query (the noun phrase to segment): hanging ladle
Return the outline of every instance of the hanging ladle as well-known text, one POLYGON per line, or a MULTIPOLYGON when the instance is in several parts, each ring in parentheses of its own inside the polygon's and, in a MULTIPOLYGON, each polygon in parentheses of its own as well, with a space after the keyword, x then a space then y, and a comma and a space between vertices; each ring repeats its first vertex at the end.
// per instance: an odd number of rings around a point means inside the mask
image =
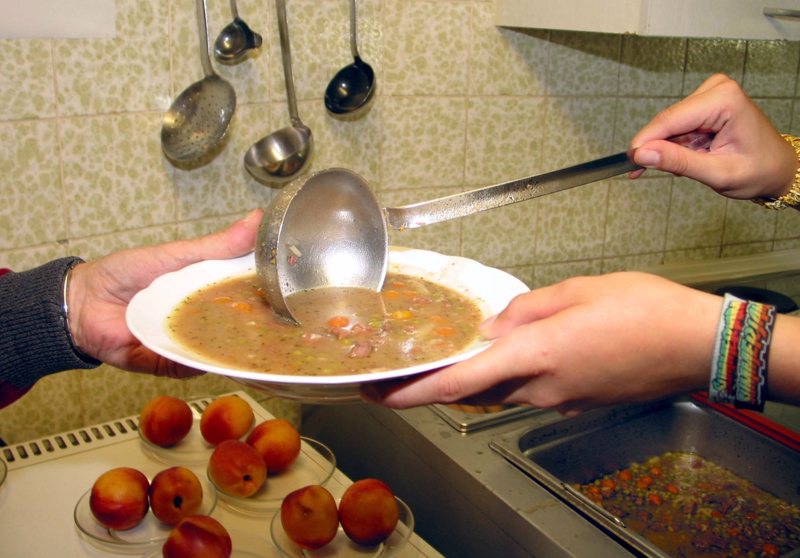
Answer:
POLYGON ((201 50, 201 61, 205 77, 186 88, 175 100, 163 117, 162 121, 161 142, 164 153, 172 160, 182 162, 197 160, 211 152, 219 143, 226 133, 236 106, 236 95, 232 86, 214 72, 209 54, 207 18, 207 9, 205 0, 197 0, 196 4, 201 50))
POLYGON ((313 147, 312 131, 299 119, 292 73, 289 36, 286 13, 285 0, 276 0, 280 42, 287 98, 291 125, 273 132, 252 145, 246 153, 244 159, 245 167, 252 176, 258 180, 278 184, 287 182, 299 174, 310 160, 313 147))
MULTIPOLYGON (((276 196, 265 214, 259 230, 255 254, 257 271, 271 307, 280 316, 297 323, 297 317, 287 304, 287 298, 296 292, 323 287, 360 287, 375 291, 381 289, 388 266, 388 227, 399 230, 419 227, 464 216, 553 193, 639 169, 628 152, 618 154, 559 170, 402 207, 382 208, 367 182, 355 172, 337 168, 321 171, 305 179, 299 179, 276 196)), ((712 138, 709 134, 693 133, 671 139, 677 143, 696 150, 708 149, 712 138)))
POLYGON ((261 35, 253 31, 244 20, 239 17, 237 8, 236 0, 231 0, 230 5, 233 21, 222 29, 214 44, 214 53, 217 60, 225 64, 235 64, 240 62, 254 50, 259 49, 263 41, 261 35))
POLYGON ((374 69, 360 58, 357 43, 356 0, 351 0, 350 20, 351 36, 351 52, 354 59, 353 63, 339 70, 327 86, 324 97, 324 102, 328 113, 337 118, 348 119, 353 119, 357 118, 366 112, 372 102, 376 88, 374 69))

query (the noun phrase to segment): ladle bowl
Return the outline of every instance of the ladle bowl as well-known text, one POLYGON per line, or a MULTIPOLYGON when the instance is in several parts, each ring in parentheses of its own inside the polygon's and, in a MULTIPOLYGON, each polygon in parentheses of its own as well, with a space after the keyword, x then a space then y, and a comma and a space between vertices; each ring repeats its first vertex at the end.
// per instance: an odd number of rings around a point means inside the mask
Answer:
POLYGON ((313 150, 313 137, 311 131, 299 118, 291 64, 290 44, 286 12, 285 0, 276 0, 276 4, 283 68, 291 125, 273 132, 252 145, 245 155, 244 164, 248 172, 255 178, 263 182, 282 184, 287 182, 302 172, 304 168, 310 161, 313 150))
POLYGON ((350 21, 351 52, 354 59, 353 63, 339 70, 332 79, 326 89, 324 97, 324 103, 329 114, 335 118, 344 119, 355 119, 367 112, 375 96, 376 86, 375 74, 373 68, 360 57, 357 45, 356 0, 351 0, 350 21))
POLYGON ((214 44, 214 50, 215 58, 220 62, 226 64, 235 64, 240 62, 261 46, 263 42, 261 35, 253 31, 245 21, 235 16, 232 22, 225 26, 217 37, 214 44))
POLYGON ((236 106, 236 97, 234 89, 230 84, 215 73, 210 61, 208 40, 207 11, 205 0, 196 0, 197 15, 200 38, 201 61, 205 77, 186 88, 174 101, 162 118, 161 142, 164 153, 171 160, 181 162, 193 161, 201 158, 213 151, 226 134, 236 106))
MULTIPOLYGON (((330 287, 358 287, 379 291, 385 278, 389 253, 388 229, 416 228, 539 197, 608 178, 642 168, 633 162, 632 151, 617 154, 558 170, 401 207, 382 208, 365 179, 351 170, 336 168, 323 170, 305 179, 299 179, 274 198, 261 223, 256 248, 256 266, 269 302, 276 313, 290 321, 298 322, 285 299, 300 290, 330 287)), ((708 150, 713 136, 701 133, 690 133, 670 140, 695 150, 708 150)))

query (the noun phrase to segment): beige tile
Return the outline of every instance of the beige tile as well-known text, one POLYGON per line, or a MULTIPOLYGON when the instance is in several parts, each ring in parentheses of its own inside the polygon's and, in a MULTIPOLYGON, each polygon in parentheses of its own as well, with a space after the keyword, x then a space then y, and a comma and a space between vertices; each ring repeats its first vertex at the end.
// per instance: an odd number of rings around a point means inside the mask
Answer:
POLYGON ((678 96, 682 93, 684 68, 686 53, 686 38, 644 37, 632 35, 624 35, 622 41, 622 56, 620 74, 620 95, 666 96, 678 96))
MULTIPOLYGON (((389 229, 389 245, 429 250, 448 255, 462 255, 461 244, 461 232, 465 219, 457 219, 413 229, 397 230, 389 229)), ((384 207, 396 207, 459 193, 460 189, 430 188, 432 189, 404 190, 388 190, 380 193, 378 197, 384 207)))
POLYGON ((777 251, 780 250, 788 250, 800 248, 800 238, 795 238, 791 239, 781 240, 776 240, 773 244, 773 249, 777 251))
POLYGON ((57 122, 46 120, 0 123, 0 188, 2 192, 2 203, 0 207, 0 250, 57 241, 64 238, 66 233, 63 192, 58 163, 57 122))
POLYGON ((8 250, 0 252, 0 268, 6 268, 18 271, 24 271, 44 264, 54 259, 70 255, 65 245, 56 243, 50 243, 37 246, 8 250))
POLYGON ((157 0, 116 0, 116 37, 112 39, 73 39, 56 41, 54 52, 57 88, 58 109, 59 115, 79 115, 109 113, 124 111, 162 110, 168 106, 170 69, 167 42, 169 35, 168 4, 157 0))
POLYGON ((66 248, 70 254, 81 257, 86 260, 93 260, 123 249, 165 243, 176 239, 176 226, 172 224, 158 226, 81 238, 70 240, 66 248))
POLYGON ((549 46, 549 31, 526 29, 509 29, 494 26, 494 2, 477 2, 473 4, 468 93, 472 95, 496 95, 529 96, 544 94, 546 89, 547 61, 549 46))
POLYGON ((723 245, 768 241, 772 241, 775 235, 777 219, 777 215, 775 211, 767 209, 749 201, 737 200, 727 200, 727 205, 723 245))
POLYGON ((777 222, 776 239, 782 239, 800 238, 800 211, 790 209, 786 209, 779 212, 777 216, 777 222))
POLYGON ((5 53, 0 65, 0 100, 0 120, 7 120, 51 117, 56 114, 56 104, 55 85, 51 42, 43 40, 13 40, 5 39, 0 41, 0 48, 5 53))
POLYGON ((177 238, 185 239, 194 238, 216 232, 228 227, 237 220, 245 216, 246 211, 238 214, 221 216, 178 223, 176 227, 177 229, 177 238))
POLYGON ((467 79, 468 57, 472 40, 470 33, 470 4, 466 2, 457 2, 413 0, 397 0, 384 3, 384 77, 385 85, 382 90, 385 95, 463 95, 468 91, 467 79))
POLYGON ((604 238, 608 207, 609 185, 607 181, 587 185, 544 197, 528 203, 536 205, 536 249, 537 277, 540 263, 562 262, 573 260, 599 260, 603 255, 604 238))
POLYGON ((175 194, 171 179, 172 171, 162 154, 160 143, 160 116, 152 113, 134 113, 62 120, 63 168, 66 206, 68 213, 68 234, 72 237, 93 235, 172 222, 176 217, 175 194))
POLYGON ((549 54, 547 81, 547 90, 550 95, 583 96, 613 95, 618 93, 620 72, 621 36, 608 34, 553 31, 550 35, 551 44, 549 54))
POLYGON ((625 149, 627 145, 613 146, 616 100, 612 98, 600 97, 595 98, 575 97, 573 98, 549 98, 547 102, 543 151, 543 160, 547 171, 581 163, 625 149))
POLYGON ((384 98, 382 105, 383 119, 381 142, 381 189, 413 188, 460 185, 463 181, 466 122, 466 102, 463 98, 407 97, 384 98))
POLYGON ((744 89, 752 96, 774 97, 787 96, 792 96, 800 57, 800 43, 788 41, 748 41, 743 84, 744 89))
POLYGON ((761 108, 764 113, 778 130, 784 132, 790 129, 792 119, 793 101, 788 99, 753 98, 754 102, 761 108))
MULTIPOLYGON (((273 195, 273 188, 256 181, 244 167, 244 155, 251 145, 273 132, 272 106, 266 105, 246 105, 238 108, 225 141, 212 159, 202 164, 175 169, 175 184, 177 192, 178 213, 181 220, 190 220, 230 214, 268 205, 273 195)), ((275 125, 281 128, 288 125, 288 118, 275 125)))
POLYGON ((747 41, 727 39, 688 39, 686 70, 684 79, 683 94, 687 95, 694 91, 699 85, 714 73, 724 73, 741 83, 743 75, 747 41))
POLYGON ((622 256, 642 253, 661 252, 665 244, 669 201, 673 181, 669 178, 654 178, 632 181, 611 181, 609 196, 608 219, 606 224, 604 256, 622 256))
POLYGON ((639 254, 610 258, 604 258, 602 262, 602 273, 608 273, 626 271, 632 271, 644 269, 658 265, 663 264, 663 253, 660 252, 656 253, 639 254))
POLYGON ((692 249, 666 251, 664 255, 664 263, 668 263, 714 259, 716 259, 720 257, 721 250, 719 246, 715 246, 711 247, 696 248, 692 249))
MULTIPOLYGON (((647 124, 659 113, 681 99, 677 97, 622 97, 617 100, 615 111, 614 138, 613 144, 619 150, 627 150, 631 140, 641 128, 647 124)), ((651 177, 665 174, 658 171, 649 170, 646 176, 651 177)))
POLYGON ((751 243, 733 244, 724 246, 722 250, 721 257, 725 258, 729 257, 733 257, 751 255, 769 252, 772 250, 772 242, 749 242, 751 243))
POLYGON ((80 389, 80 376, 84 371, 66 371, 41 378, 28 393, 9 406, 0 409, 0 437, 10 444, 43 437, 47 435, 77 428, 83 426, 82 401, 85 396, 80 389))
POLYGON ((601 261, 598 259, 550 264, 537 265, 535 269, 535 275, 532 288, 540 288, 557 283, 572 277, 583 276, 593 276, 602 274, 601 261))
POLYGON ((466 160, 466 183, 470 185, 483 186, 544 172, 545 165, 542 159, 542 148, 544 131, 545 101, 538 97, 525 97, 513 98, 492 97, 468 100, 466 160))
POLYGON ((675 250, 688 249, 708 246, 717 247, 721 245, 727 206, 726 199, 721 196, 711 189, 693 180, 685 178, 675 178, 669 212, 669 221, 666 246, 666 250, 675 250))
POLYGON ((493 267, 507 267, 533 264, 536 260, 536 240, 539 233, 536 224, 536 201, 528 201, 482 212, 462 219, 462 255, 493 267))

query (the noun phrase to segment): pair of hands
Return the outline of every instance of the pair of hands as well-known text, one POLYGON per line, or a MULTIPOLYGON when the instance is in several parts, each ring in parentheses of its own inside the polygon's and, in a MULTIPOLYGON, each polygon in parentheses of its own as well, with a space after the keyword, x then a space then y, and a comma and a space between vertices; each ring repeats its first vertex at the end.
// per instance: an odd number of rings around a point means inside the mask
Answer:
MULTIPOLYGON (((400 408, 439 402, 469 401, 518 403, 556 409, 565 414, 616 403, 647 400, 707 388, 716 330, 723 299, 644 274, 621 273, 595 277, 575 278, 521 295, 482 329, 486 337, 497 341, 484 352, 466 361, 407 382, 370 386, 364 394, 367 399, 400 408)), ((694 93, 659 114, 631 140, 636 164, 695 179, 730 198, 780 197, 788 191, 798 164, 795 152, 736 82, 720 74, 708 78, 694 93), (696 152, 665 139, 694 131, 715 134, 708 152, 696 152)), ((792 398, 800 380, 789 382, 777 373, 771 373, 771 384, 782 387, 784 397, 792 398)), ((788 332, 798 325, 786 319, 775 327, 788 332)), ((771 363, 781 361, 782 346, 775 343, 771 363)), ((634 179, 645 170, 630 173, 634 179)))
MULTIPOLYGON (((690 289, 653 276, 636 273, 621 273, 595 277, 575 278, 519 296, 504 311, 482 327, 486 337, 497 340, 488 350, 466 361, 404 383, 373 384, 364 392, 365 398, 395 407, 464 400, 519 403, 554 408, 567 414, 614 403, 652 399, 706 387, 722 298, 690 289)), ((798 165, 795 153, 736 82, 722 75, 712 76, 690 96, 662 112, 632 139, 637 164, 692 178, 731 198, 778 197, 786 192, 798 165), (715 134, 709 152, 694 152, 665 139, 692 131, 715 134)), ((262 212, 257 210, 224 231, 196 239, 123 251, 75 268, 70 291, 71 325, 77 345, 88 354, 122 369, 174 376, 196 373, 146 350, 126 329, 124 314, 131 297, 158 276, 201 260, 240 256, 253 248, 262 212)))

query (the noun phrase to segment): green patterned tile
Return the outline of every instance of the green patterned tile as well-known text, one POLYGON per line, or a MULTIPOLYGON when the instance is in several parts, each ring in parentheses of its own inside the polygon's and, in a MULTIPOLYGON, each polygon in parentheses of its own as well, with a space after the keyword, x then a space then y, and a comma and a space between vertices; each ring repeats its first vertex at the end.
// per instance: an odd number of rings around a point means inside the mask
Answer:
POLYGON ((745 54, 747 47, 747 42, 742 40, 720 39, 688 39, 688 46, 685 77, 684 76, 683 94, 687 95, 694 91, 698 86, 714 73, 724 73, 741 84, 744 70, 745 54))
POLYGON ((537 212, 536 229, 536 264, 576 260, 598 260, 602 257, 609 196, 609 181, 601 181, 544 197, 529 203, 535 203, 537 212))
POLYGON ((68 233, 70 237, 87 236, 171 222, 176 219, 175 193, 171 180, 172 170, 162 155, 160 143, 160 116, 149 113, 133 113, 89 118, 75 118, 62 120, 61 136, 65 140, 62 149, 65 196, 65 205, 68 212, 68 233))
MULTIPOLYGON (((465 220, 457 219, 418 228, 401 230, 389 229, 389 239, 390 245, 429 250, 448 255, 462 255, 461 233, 465 220)), ((379 193, 378 197, 383 207, 396 207, 437 198, 458 193, 460 189, 429 188, 431 189, 405 190, 389 190, 379 193)))
POLYGON ((172 224, 94 236, 70 240, 67 246, 69 254, 81 257, 86 260, 94 260, 116 251, 143 246, 165 243, 176 239, 176 226, 172 224))
POLYGON ((572 277, 585 276, 593 276, 602 274, 601 260, 597 259, 569 262, 537 265, 535 269, 535 275, 532 287, 533 289, 555 284, 572 277))
POLYGON ((800 43, 787 41, 748 41, 743 87, 752 96, 774 97, 789 96, 793 95, 798 66, 800 59, 800 43))
POLYGON ((56 99, 52 51, 52 42, 43 40, 19 40, 1 39, 0 48, 5 53, 0 65, 0 94, 0 121, 4 120, 53 117, 56 113, 56 99))
POLYGON ((727 206, 723 239, 724 245, 769 241, 774 240, 777 218, 776 212, 744 200, 727 200, 727 206))
POLYGON ((653 178, 633 181, 616 180, 611 182, 609 193, 609 204, 605 235, 605 256, 622 256, 642 253, 661 252, 664 248, 666 236, 668 210, 672 186, 672 178, 653 178))
POLYGON ((723 247, 721 255, 722 258, 753 255, 772 251, 772 242, 750 242, 752 243, 733 244, 727 245, 723 247))
POLYGON ((616 102, 615 98, 601 97, 592 98, 584 97, 549 98, 547 102, 543 151, 543 159, 547 171, 581 163, 625 149, 628 141, 618 146, 614 146, 614 130, 616 102))
POLYGON ((54 120, 0 123, 0 186, 3 202, 0 206, 0 250, 55 241, 65 238, 66 231, 63 194, 58 162, 58 126, 54 120))
POLYGON ((7 268, 18 271, 24 271, 44 264, 52 260, 69 255, 67 248, 63 244, 53 243, 36 246, 2 251, 0 251, 0 268, 7 268))
POLYGON ((465 95, 468 87, 468 58, 472 41, 470 34, 470 4, 466 2, 435 2, 420 0, 397 0, 385 3, 384 21, 388 23, 384 29, 384 81, 383 94, 388 95, 465 95))
POLYGON ((682 90, 684 66, 686 54, 686 40, 682 38, 648 37, 625 35, 623 39, 620 75, 620 95, 662 96, 679 96, 682 90))
POLYGON ((506 267, 536 263, 536 243, 538 231, 537 226, 536 201, 528 201, 486 211, 462 219, 462 255, 493 267, 506 267))
POLYGON ((459 185, 463 182, 464 164, 464 151, 466 124, 466 102, 463 98, 409 97, 395 97, 383 99, 383 120, 381 146, 382 189, 393 189, 459 185))
POLYGON ((549 54, 547 81, 547 90, 549 95, 582 96, 615 95, 619 90, 621 43, 621 35, 557 31, 553 31, 550 35, 551 44, 549 54))
POLYGON ((527 96, 542 95, 546 92, 547 60, 549 48, 549 31, 525 29, 507 29, 494 26, 494 2, 474 2, 473 7, 468 91, 470 95, 492 96, 497 95, 527 96))
POLYGON ((605 273, 640 270, 659 265, 663 262, 663 253, 660 252, 656 253, 652 253, 638 254, 608 258, 604 258, 602 262, 602 272, 605 273))
POLYGON ((545 168, 542 156, 542 151, 545 110, 545 101, 539 97, 520 97, 514 98, 492 97, 468 100, 466 155, 466 182, 471 185, 482 186, 510 180, 543 172, 545 168))
POLYGON ((170 73, 169 53, 166 40, 169 36, 168 4, 157 0, 116 0, 116 37, 112 39, 75 39, 54 41, 54 52, 58 98, 58 111, 60 115, 86 115, 126 111, 159 110, 166 108, 169 95, 170 73))
POLYGON ((675 178, 670 206, 669 221, 666 246, 666 250, 675 250, 695 248, 706 246, 719 246, 722 242, 725 214, 727 206, 726 199, 721 196, 711 189, 693 180, 685 178, 675 178))

